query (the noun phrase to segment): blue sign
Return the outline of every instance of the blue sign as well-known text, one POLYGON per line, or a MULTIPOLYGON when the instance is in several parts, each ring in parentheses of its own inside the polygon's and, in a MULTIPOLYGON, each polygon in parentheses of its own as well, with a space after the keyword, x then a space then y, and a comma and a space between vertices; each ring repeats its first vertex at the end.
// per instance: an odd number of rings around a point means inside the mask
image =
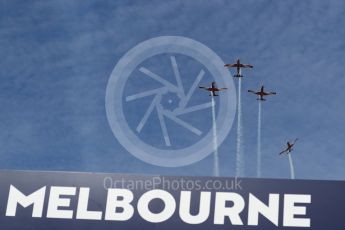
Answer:
POLYGON ((0 175, 0 221, 2 229, 86 229, 169 229, 196 229, 200 230, 213 229, 305 229, 322 230, 326 229, 343 230, 345 225, 343 216, 345 209, 345 182, 335 181, 284 180, 205 177, 176 177, 153 175, 112 174, 94 173, 41 172, 27 171, 2 171, 0 175))

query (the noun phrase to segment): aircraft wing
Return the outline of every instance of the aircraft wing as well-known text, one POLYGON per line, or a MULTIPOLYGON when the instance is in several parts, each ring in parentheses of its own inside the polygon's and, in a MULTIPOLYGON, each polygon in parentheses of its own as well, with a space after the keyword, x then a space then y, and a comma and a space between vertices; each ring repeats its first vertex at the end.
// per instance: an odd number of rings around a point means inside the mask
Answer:
POLYGON ((237 64, 226 64, 223 66, 228 67, 237 67, 237 64))
POLYGON ((263 92, 264 97, 265 96, 272 95, 276 95, 276 92, 263 92))
POLYGON ((199 86, 200 90, 201 89, 209 90, 208 89, 207 87, 199 86))
POLYGON ((287 150, 285 150, 281 152, 278 154, 280 155, 287 152, 287 150))
POLYGON ((253 65, 247 64, 243 64, 243 67, 248 68, 253 68, 253 65))

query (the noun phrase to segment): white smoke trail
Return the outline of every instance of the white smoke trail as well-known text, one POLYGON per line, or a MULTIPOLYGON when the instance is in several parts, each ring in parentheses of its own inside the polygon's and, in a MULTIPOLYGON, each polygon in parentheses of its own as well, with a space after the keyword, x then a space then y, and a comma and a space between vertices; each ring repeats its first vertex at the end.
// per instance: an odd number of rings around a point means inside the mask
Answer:
POLYGON ((239 78, 238 81, 238 100, 237 127, 237 143, 236 162, 236 177, 239 177, 244 176, 244 165, 243 154, 242 131, 242 117, 241 98, 241 78, 239 78))
POLYGON ((219 167, 218 150, 218 146, 217 133, 217 129, 215 115, 215 103, 213 95, 211 94, 212 109, 213 133, 213 137, 214 155, 214 176, 218 177, 219 175, 219 167))
POLYGON ((261 121, 262 105, 260 100, 259 100, 258 117, 258 126, 257 143, 257 177, 260 178, 261 176, 261 160, 262 156, 261 151, 261 121))
POLYGON ((291 153, 288 153, 290 167, 291 179, 295 179, 295 174, 293 162, 292 158, 291 153))

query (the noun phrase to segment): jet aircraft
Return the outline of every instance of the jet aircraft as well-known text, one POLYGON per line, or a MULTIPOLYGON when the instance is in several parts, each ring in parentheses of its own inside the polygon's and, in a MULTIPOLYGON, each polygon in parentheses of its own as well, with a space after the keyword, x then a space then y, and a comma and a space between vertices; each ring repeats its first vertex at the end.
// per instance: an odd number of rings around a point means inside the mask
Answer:
POLYGON ((244 64, 240 63, 240 59, 237 59, 236 63, 228 64, 223 65, 228 68, 232 68, 233 67, 237 69, 237 74, 233 76, 236 77, 243 77, 243 75, 241 75, 241 68, 253 68, 253 65, 249 64, 244 64))
POLYGON ((264 99, 264 96, 272 95, 276 95, 276 92, 265 92, 264 90, 264 86, 262 86, 259 92, 258 90, 257 92, 252 90, 248 90, 248 92, 258 95, 260 97, 257 100, 265 101, 267 99, 264 99))
POLYGON ((293 147, 298 139, 297 137, 293 143, 290 143, 288 140, 287 144, 287 148, 278 154, 280 155, 284 153, 289 154, 293 149, 293 147))
POLYGON ((220 96, 215 93, 221 91, 228 89, 226 88, 218 88, 217 89, 216 84, 217 83, 213 82, 211 83, 211 87, 208 88, 208 87, 199 86, 199 88, 204 89, 210 92, 211 94, 208 96, 220 96))

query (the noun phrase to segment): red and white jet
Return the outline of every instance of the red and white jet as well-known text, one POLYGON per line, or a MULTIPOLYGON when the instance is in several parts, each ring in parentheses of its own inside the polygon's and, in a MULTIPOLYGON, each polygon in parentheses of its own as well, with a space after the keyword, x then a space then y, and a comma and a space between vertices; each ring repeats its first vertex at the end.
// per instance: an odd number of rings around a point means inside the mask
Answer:
POLYGON ((280 155, 284 153, 289 154, 293 149, 293 147, 298 139, 297 137, 293 143, 290 143, 288 140, 287 144, 287 148, 283 151, 278 154, 280 155))
MULTIPOLYGON (((212 93, 212 97, 213 96, 220 96, 215 93, 221 91, 228 89, 226 88, 218 88, 216 87, 216 83, 214 82, 213 81, 210 88, 206 87, 199 86, 199 88, 204 89, 212 93)), ((211 95, 211 94, 209 95, 210 97, 211 95)))
POLYGON ((236 63, 230 64, 225 64, 224 66, 228 68, 229 68, 233 67, 237 69, 237 74, 233 76, 236 77, 243 77, 240 72, 241 68, 253 68, 253 65, 249 64, 244 64, 240 63, 240 59, 237 59, 236 63))
POLYGON ((276 92, 265 92, 264 90, 264 86, 262 86, 260 91, 256 92, 252 90, 248 90, 248 92, 258 95, 260 97, 257 100, 265 101, 267 99, 264 99, 264 96, 272 95, 276 95, 276 92))

